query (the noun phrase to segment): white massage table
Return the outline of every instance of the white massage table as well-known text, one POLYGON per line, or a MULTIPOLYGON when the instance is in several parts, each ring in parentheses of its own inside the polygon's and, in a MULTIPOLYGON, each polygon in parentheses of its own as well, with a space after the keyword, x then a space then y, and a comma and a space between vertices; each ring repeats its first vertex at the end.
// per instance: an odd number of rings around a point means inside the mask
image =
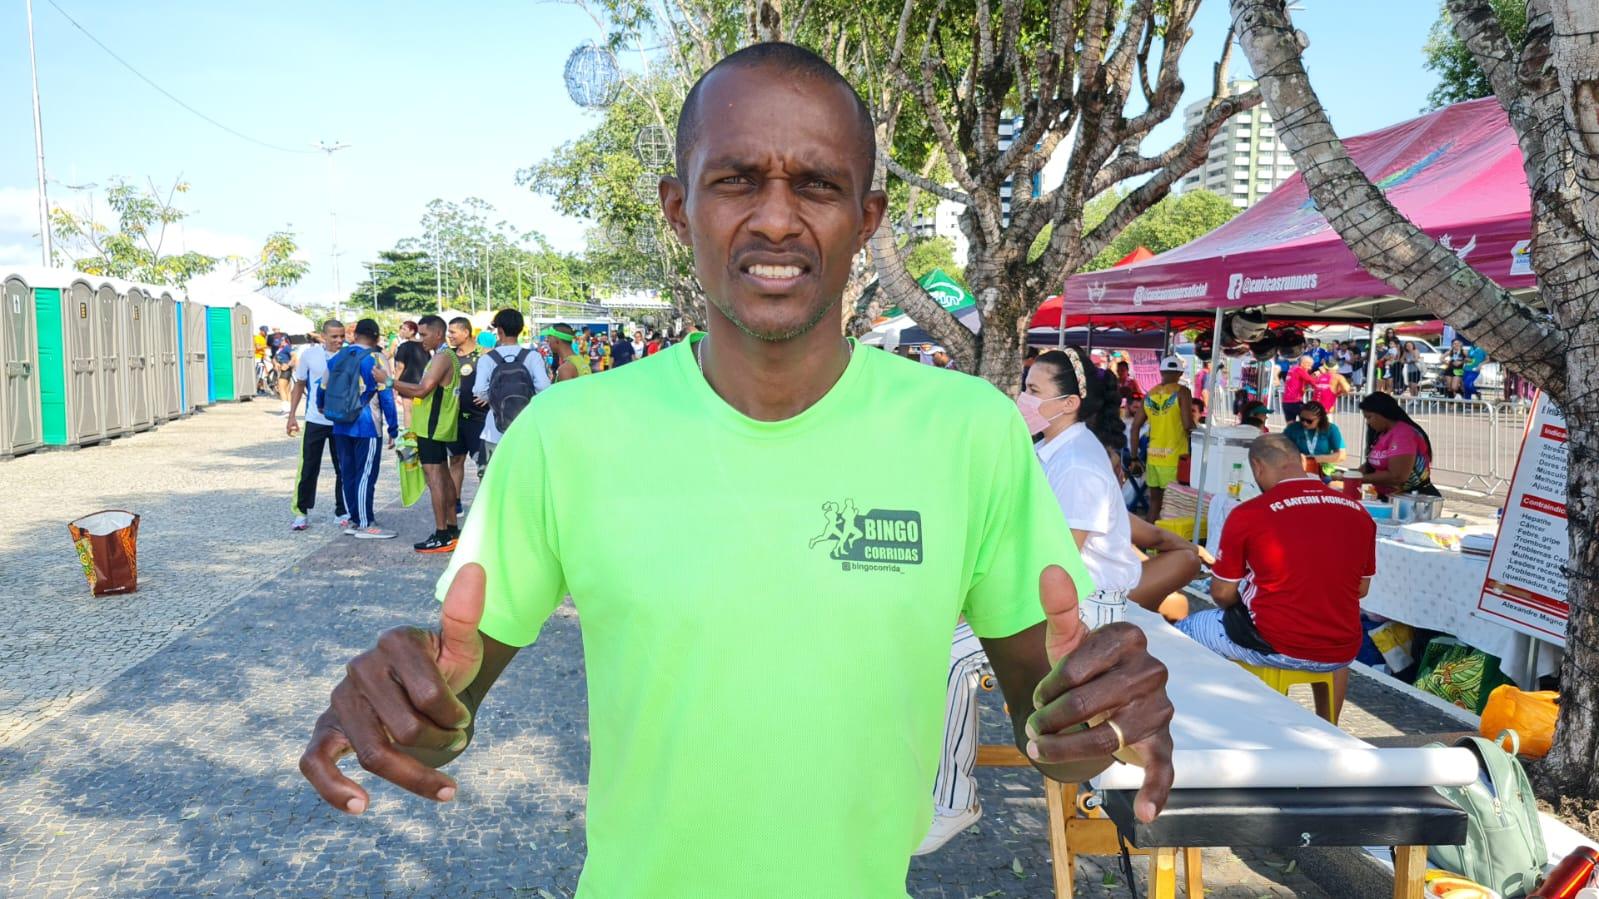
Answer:
MULTIPOLYGON (((1151 899, 1169 899, 1176 895, 1176 858, 1183 854, 1188 894, 1198 899, 1201 887, 1199 847, 1393 846, 1396 864, 1394 897, 1420 899, 1427 846, 1464 842, 1466 816, 1431 787, 1474 782, 1478 765, 1469 749, 1379 749, 1349 735, 1263 684, 1246 670, 1194 643, 1155 614, 1129 604, 1126 618, 1146 632, 1150 650, 1171 671, 1167 689, 1173 704, 1174 787, 1168 807, 1154 823, 1142 824, 1132 815, 1132 800, 1143 778, 1142 769, 1119 762, 1092 781, 1085 795, 1078 786, 1047 783, 1057 896, 1071 897, 1075 855, 1115 854, 1118 833, 1152 856, 1150 884, 1151 899), (1108 817, 1073 815, 1098 801, 1108 817)), ((999 747, 991 749, 987 763, 1002 764, 999 747)))

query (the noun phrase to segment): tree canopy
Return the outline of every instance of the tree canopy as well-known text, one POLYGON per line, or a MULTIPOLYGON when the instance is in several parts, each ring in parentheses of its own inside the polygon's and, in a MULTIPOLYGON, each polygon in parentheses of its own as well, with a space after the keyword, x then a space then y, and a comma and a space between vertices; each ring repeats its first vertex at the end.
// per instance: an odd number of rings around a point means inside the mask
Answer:
MULTIPOLYGON (((1439 75, 1439 83, 1428 95, 1427 111, 1455 103, 1494 95, 1493 86, 1472 53, 1456 34, 1447 5, 1441 3, 1439 17, 1432 25, 1423 51, 1425 68, 1439 75)), ((1509 40, 1519 46, 1527 31, 1526 6, 1524 0, 1488 0, 1488 5, 1509 40)))

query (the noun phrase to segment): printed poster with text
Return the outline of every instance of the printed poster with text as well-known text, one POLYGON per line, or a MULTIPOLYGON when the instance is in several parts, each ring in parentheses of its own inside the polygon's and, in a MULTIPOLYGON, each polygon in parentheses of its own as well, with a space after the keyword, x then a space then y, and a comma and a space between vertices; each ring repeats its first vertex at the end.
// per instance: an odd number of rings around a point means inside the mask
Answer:
POLYGON ((1566 508, 1568 447, 1565 421, 1558 408, 1541 393, 1535 397, 1533 413, 1528 422, 1476 614, 1547 642, 1564 646, 1569 611, 1567 581, 1564 571, 1569 559, 1566 508))

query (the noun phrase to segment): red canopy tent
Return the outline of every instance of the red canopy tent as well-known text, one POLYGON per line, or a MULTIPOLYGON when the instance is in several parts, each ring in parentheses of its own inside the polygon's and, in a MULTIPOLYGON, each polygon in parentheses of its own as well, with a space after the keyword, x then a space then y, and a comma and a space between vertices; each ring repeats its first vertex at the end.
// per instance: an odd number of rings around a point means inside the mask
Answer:
MULTIPOLYGON (((1256 205, 1205 236, 1149 259, 1117 268, 1074 275, 1066 281, 1063 305, 1069 323, 1079 315, 1101 320, 1124 316, 1207 316, 1218 309, 1273 305, 1272 315, 1304 321, 1403 321, 1430 317, 1409 299, 1393 297, 1389 287, 1365 272, 1310 199, 1301 175, 1296 174, 1256 205)), ((1527 252, 1531 231, 1530 198, 1514 131, 1494 98, 1461 103, 1345 142, 1352 159, 1411 221, 1455 250, 1461 258, 1506 288, 1532 287, 1535 282, 1527 252)))

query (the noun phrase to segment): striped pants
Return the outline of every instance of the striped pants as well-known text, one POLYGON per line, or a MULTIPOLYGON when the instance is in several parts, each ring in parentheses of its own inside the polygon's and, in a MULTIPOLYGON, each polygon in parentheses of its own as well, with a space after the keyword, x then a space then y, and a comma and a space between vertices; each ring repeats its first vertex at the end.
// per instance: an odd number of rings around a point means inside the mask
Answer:
POLYGON ((934 814, 949 816, 960 813, 977 804, 977 786, 973 774, 976 763, 976 752, 980 737, 977 698, 980 677, 991 670, 983 647, 966 622, 961 620, 954 633, 947 684, 946 711, 946 730, 933 791, 934 814))
POLYGON ((382 439, 334 435, 334 447, 337 466, 342 479, 343 503, 355 527, 364 528, 374 524, 374 512, 375 492, 382 455, 382 439))

